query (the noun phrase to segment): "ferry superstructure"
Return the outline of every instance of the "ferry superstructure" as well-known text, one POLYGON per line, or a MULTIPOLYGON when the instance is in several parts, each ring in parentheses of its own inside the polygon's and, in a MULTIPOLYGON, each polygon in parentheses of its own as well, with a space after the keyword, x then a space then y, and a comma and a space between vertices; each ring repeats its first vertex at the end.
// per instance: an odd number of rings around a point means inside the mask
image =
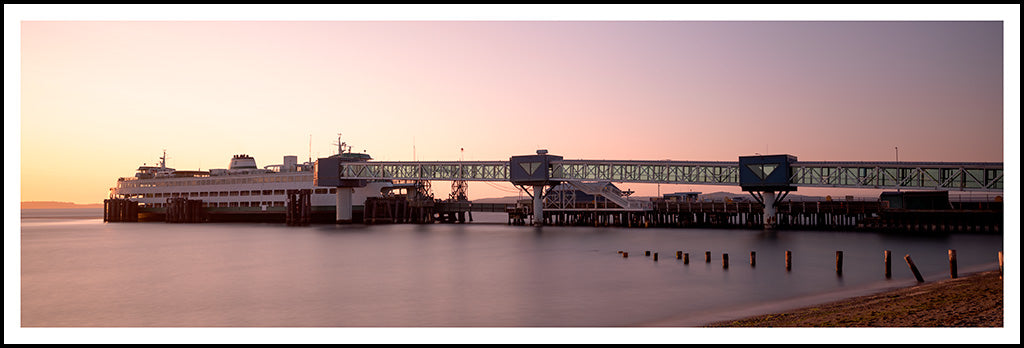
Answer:
MULTIPOLYGON (((166 167, 166 150, 157 166, 139 166, 134 177, 121 177, 111 191, 111 198, 125 198, 139 203, 139 221, 161 221, 171 198, 187 198, 191 200, 200 200, 209 221, 283 221, 286 207, 286 191, 296 189, 311 189, 310 201, 313 220, 334 221, 337 201, 336 187, 313 187, 313 162, 297 163, 297 156, 283 156, 283 164, 269 165, 261 169, 257 167, 255 158, 244 154, 233 155, 227 169, 195 170, 178 170, 166 167)), ((358 216, 367 197, 379 197, 397 185, 388 180, 368 182, 365 187, 355 188, 352 194, 353 210, 358 216)), ((366 153, 354 153, 339 139, 339 152, 335 155, 349 161, 366 161, 372 158, 366 153)))

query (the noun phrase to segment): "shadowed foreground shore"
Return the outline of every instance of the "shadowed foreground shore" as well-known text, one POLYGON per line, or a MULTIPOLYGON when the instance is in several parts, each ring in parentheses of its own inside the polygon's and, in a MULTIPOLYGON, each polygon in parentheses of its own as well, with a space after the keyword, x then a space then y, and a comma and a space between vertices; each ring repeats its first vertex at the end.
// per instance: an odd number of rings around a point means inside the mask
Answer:
POLYGON ((707 327, 1003 327, 1003 282, 998 271, 989 271, 948 279, 895 290, 888 292, 798 309, 782 313, 764 315, 709 324, 707 327))

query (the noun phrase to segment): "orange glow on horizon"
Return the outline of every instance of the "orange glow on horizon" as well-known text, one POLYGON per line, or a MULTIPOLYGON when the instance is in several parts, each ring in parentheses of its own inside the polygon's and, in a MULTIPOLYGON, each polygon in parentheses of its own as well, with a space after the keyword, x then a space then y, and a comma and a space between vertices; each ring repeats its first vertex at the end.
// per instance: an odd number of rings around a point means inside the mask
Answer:
MULTIPOLYGON (((1003 28, 999 22, 820 22, 556 21, 462 22, 338 21, 334 22, 24 21, 21 25, 21 201, 102 202, 118 177, 131 176, 142 163, 153 163, 165 148, 169 166, 180 169, 225 168, 232 154, 253 154, 259 167, 281 163, 283 155, 296 155, 300 161, 332 155, 337 132, 357 152, 368 152, 376 160, 488 160, 503 160, 543 148, 569 159, 606 159, 735 161, 738 156, 769 152, 794 154, 801 160, 890 161, 896 145, 903 161, 1003 161, 1003 28)), ((513 195, 513 185, 470 183, 471 199, 513 195)), ((657 185, 624 185, 642 196, 657 195, 657 185)), ((738 187, 694 187, 694 191, 740 192, 738 187)), ((691 190, 681 185, 661 185, 661 193, 691 190)), ((450 184, 434 185, 435 196, 447 196, 450 184)))

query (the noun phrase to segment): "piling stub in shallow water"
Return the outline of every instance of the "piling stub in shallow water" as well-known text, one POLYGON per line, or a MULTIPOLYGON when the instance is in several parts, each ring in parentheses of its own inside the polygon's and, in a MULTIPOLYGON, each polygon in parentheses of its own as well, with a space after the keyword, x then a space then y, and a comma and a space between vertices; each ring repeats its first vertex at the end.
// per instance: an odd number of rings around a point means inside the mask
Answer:
POLYGON ((909 254, 905 255, 905 259, 907 263, 918 282, 924 282, 924 280, 917 268, 916 266, 913 262, 909 254))
POLYGON ((883 255, 884 253, 884 274, 887 279, 891 278, 891 251, 889 250, 884 250, 883 255))
POLYGON ((1000 279, 1002 279, 1003 275, 1003 253, 1004 252, 1000 251, 998 253, 998 259, 1000 275, 1000 279))
POLYGON ((836 267, 835 267, 837 275, 841 276, 842 274, 843 252, 841 251, 836 251, 836 267))
POLYGON ((948 251, 950 274, 951 279, 955 279, 958 278, 957 269, 957 265, 956 250, 950 248, 948 251))
POLYGON ((786 270, 789 271, 791 270, 792 252, 787 250, 785 253, 785 262, 786 270))

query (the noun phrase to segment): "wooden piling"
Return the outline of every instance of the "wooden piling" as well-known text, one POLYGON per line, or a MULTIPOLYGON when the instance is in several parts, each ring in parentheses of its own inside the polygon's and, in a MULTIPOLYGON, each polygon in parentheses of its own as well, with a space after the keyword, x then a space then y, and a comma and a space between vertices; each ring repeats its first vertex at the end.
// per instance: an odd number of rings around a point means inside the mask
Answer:
POLYGON ((680 259, 682 259, 682 251, 677 251, 676 254, 677 260, 680 259))
POLYGON ((887 279, 891 278, 891 251, 889 250, 884 250, 884 274, 887 279))
POLYGON ((787 250, 785 253, 785 260, 786 270, 789 271, 791 270, 792 252, 787 250))
POLYGON ((651 256, 651 251, 647 250, 649 251, 645 251, 645 256, 651 256))
POLYGON ((705 253, 705 257, 706 263, 710 263, 711 261, 711 253, 710 251, 706 251, 705 253))
POLYGON ((924 282, 924 280, 920 273, 913 262, 909 254, 905 255, 905 259, 907 263, 914 275, 918 282, 924 282))
MULTIPOLYGON (((683 262, 684 264, 688 264, 689 262, 689 255, 688 253, 684 253, 683 256, 683 262)), ((1001 259, 1001 252, 1000 254, 1000 261, 1001 259)), ((1001 266, 1001 263, 1000 264, 1001 266)))
POLYGON ((836 251, 836 271, 837 275, 842 275, 842 271, 843 253, 842 251, 836 251))
POLYGON ((957 270, 957 265, 956 250, 950 248, 948 251, 950 274, 951 279, 955 279, 958 277, 957 270))
POLYGON ((999 251, 998 254, 998 259, 1000 275, 1000 279, 1002 279, 1003 275, 1003 251, 999 251))
POLYGON ((192 200, 182 197, 167 198, 165 214, 165 222, 172 223, 187 223, 202 222, 203 220, 202 200, 192 200))
POLYGON ((723 253, 722 255, 723 269, 727 269, 729 265, 728 253, 723 253))
POLYGON ((653 261, 657 261, 658 259, 658 254, 656 251, 653 255, 653 261))
MULTIPOLYGON (((288 196, 286 212, 286 224, 292 226, 306 226, 310 224, 311 220, 311 199, 312 189, 294 189, 285 191, 288 196)), ((386 211, 390 214, 390 208, 386 211)))
POLYGON ((138 222, 138 202, 132 201, 128 199, 116 198, 104 200, 104 213, 103 222, 138 222))
POLYGON ((628 252, 624 252, 622 253, 623 257, 624 258, 628 258, 628 252))
POLYGON ((756 253, 755 251, 751 251, 750 254, 750 263, 751 267, 755 267, 756 265, 756 253))

